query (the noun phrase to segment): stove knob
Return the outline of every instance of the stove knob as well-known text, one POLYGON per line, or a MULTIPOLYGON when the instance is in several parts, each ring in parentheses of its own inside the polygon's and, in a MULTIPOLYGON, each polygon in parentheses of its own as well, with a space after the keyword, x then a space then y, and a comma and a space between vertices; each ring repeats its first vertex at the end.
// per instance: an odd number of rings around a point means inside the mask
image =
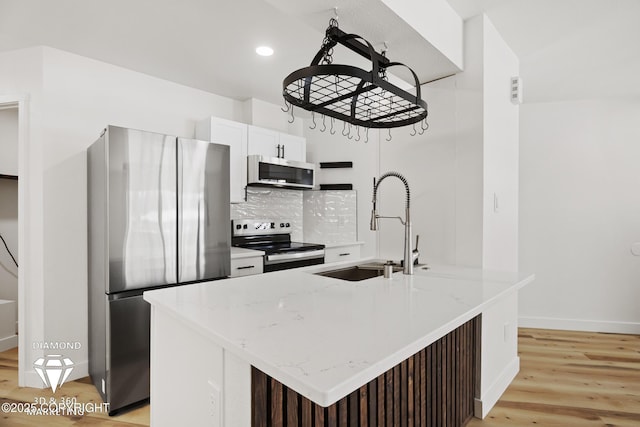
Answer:
POLYGON ((285 225, 288 229, 290 227, 290 223, 286 223, 285 225))
POLYGON ((238 230, 242 228, 243 227, 239 224, 237 224, 236 226, 236 230, 237 228, 238 230))
POLYGON ((270 228, 274 229, 275 228, 275 224, 276 223, 272 222, 271 221, 270 228))
POLYGON ((280 227, 283 228, 285 226, 284 223, 280 223, 280 227))
POLYGON ((243 229, 247 229, 248 228, 247 224, 244 224, 243 227, 243 229))

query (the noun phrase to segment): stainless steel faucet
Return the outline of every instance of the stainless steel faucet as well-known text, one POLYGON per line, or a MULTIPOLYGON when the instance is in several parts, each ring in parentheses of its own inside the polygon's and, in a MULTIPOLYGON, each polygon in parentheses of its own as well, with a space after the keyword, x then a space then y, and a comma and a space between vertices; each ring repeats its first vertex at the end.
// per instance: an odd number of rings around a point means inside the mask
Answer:
POLYGON ((411 243, 412 236, 410 214, 410 191, 408 183, 404 176, 396 172, 387 172, 379 177, 377 182, 374 177, 373 192, 373 207, 371 217, 370 229, 375 232, 378 228, 378 218, 397 218, 404 226, 405 231, 404 236, 404 249, 403 274, 413 275, 413 269, 414 261, 417 262, 419 254, 417 249, 418 239, 416 239, 416 249, 412 250, 411 243), (405 217, 404 222, 400 216, 395 217, 384 216, 378 215, 376 210, 377 194, 378 187, 383 180, 391 176, 396 177, 402 181, 406 190, 406 198, 405 217))

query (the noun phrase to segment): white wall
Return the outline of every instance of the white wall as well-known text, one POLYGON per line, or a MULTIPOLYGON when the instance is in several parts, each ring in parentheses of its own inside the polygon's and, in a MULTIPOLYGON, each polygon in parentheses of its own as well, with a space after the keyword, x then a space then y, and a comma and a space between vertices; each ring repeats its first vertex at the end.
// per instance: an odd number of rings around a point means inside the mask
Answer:
POLYGON ((482 267, 487 270, 510 271, 518 271, 518 214, 519 106, 512 104, 510 98, 510 78, 519 75, 519 62, 517 57, 505 42, 487 17, 483 15, 483 138, 483 196, 482 267))
POLYGON ((635 242, 640 242, 640 129, 640 100, 635 97, 560 102, 526 103, 521 106, 520 201, 520 271, 536 272, 536 281, 521 292, 521 325, 566 329, 640 333, 640 257, 631 255, 630 247, 635 242))
MULTIPOLYGON (((455 264, 455 207, 456 188, 455 87, 455 79, 449 78, 422 87, 422 97, 428 104, 428 117, 429 129, 422 135, 411 136, 413 126, 391 130, 392 140, 387 142, 388 135, 387 131, 381 131, 380 154, 380 174, 392 171, 399 172, 407 178, 411 192, 411 210, 414 246, 416 235, 420 235, 420 262, 455 264)), ((404 227, 398 220, 388 219, 379 219, 379 257, 400 261, 403 257, 404 227)), ((378 214, 388 216, 405 216, 405 190, 401 181, 389 176, 378 186, 378 214)), ((369 199, 366 214, 370 214, 371 204, 369 199)), ((369 226, 369 215, 365 225, 369 226)), ((417 124, 416 131, 422 129, 417 124)))
MULTIPOLYGON (((283 112, 284 102, 282 106, 276 105, 254 98, 250 98, 242 103, 243 113, 243 118, 238 120, 251 125, 271 129, 281 132, 294 135, 303 136, 303 120, 295 120, 295 116, 292 122, 291 115, 287 112, 283 112)), ((295 110, 296 113, 300 110, 295 110)))
POLYGON ((411 0, 382 0, 391 10, 405 21, 423 37, 459 68, 463 68, 463 23, 460 17, 446 0, 433 0, 418 2, 411 0))
MULTIPOLYGON (((336 120, 334 136, 329 131, 321 132, 322 118, 316 118, 318 128, 310 130, 311 120, 305 120, 308 162, 353 161, 353 169, 319 169, 318 183, 352 183, 357 193, 357 240, 365 242, 362 251, 362 257, 373 256, 400 261, 403 256, 404 229, 399 221, 381 218, 379 232, 370 231, 370 222, 373 178, 390 171, 399 172, 407 178, 411 191, 411 207, 414 241, 416 235, 420 235, 421 262, 455 264, 455 164, 456 158, 455 91, 454 81, 451 77, 422 87, 423 98, 429 105, 428 121, 430 128, 422 135, 411 136, 412 127, 399 128, 391 130, 392 140, 387 142, 388 130, 369 130, 369 142, 365 143, 365 131, 361 129, 361 140, 349 139, 342 135, 343 123, 336 120)), ((379 186, 378 199, 378 214, 388 216, 405 216, 405 188, 400 180, 390 177, 379 186)), ((328 118, 324 124, 330 127, 328 118)), ((416 131, 421 129, 417 124, 416 131)))
POLYGON ((456 178, 455 191, 455 264, 474 267, 482 267, 483 198, 483 69, 484 41, 482 15, 465 21, 464 26, 464 71, 454 76, 455 82, 455 139, 456 149, 455 174, 456 178))
MULTIPOLYGON (((194 135, 195 122, 210 115, 237 120, 243 112, 239 102, 47 47, 0 54, 0 93, 29 93, 31 105, 29 167, 24 180, 29 186, 29 196, 34 199, 25 216, 33 236, 29 251, 41 249, 40 253, 29 253, 23 262, 32 276, 27 283, 29 294, 26 299, 30 327, 25 333, 28 370, 39 353, 30 348, 33 341, 81 341, 82 348, 67 355, 77 364, 72 375, 77 378, 87 375, 87 361, 86 162, 86 148, 95 140, 106 125, 110 124, 190 137, 194 135)), ((27 385, 39 387, 42 382, 34 375, 27 377, 27 385)))
POLYGON ((323 128, 321 118, 316 118, 317 127, 314 131, 308 128, 313 125, 311 120, 304 120, 304 135, 307 140, 307 161, 316 163, 323 162, 353 161, 353 168, 347 169, 318 169, 317 184, 344 183, 351 183, 357 194, 357 239, 364 242, 361 253, 362 257, 376 256, 376 233, 369 230, 369 221, 371 208, 372 186, 372 178, 379 175, 378 160, 379 132, 375 130, 369 130, 369 142, 365 144, 365 133, 361 129, 361 141, 349 140, 340 134, 343 129, 342 122, 336 121, 334 127, 335 134, 331 136, 330 119, 325 120, 326 129, 324 133, 319 130, 323 128))

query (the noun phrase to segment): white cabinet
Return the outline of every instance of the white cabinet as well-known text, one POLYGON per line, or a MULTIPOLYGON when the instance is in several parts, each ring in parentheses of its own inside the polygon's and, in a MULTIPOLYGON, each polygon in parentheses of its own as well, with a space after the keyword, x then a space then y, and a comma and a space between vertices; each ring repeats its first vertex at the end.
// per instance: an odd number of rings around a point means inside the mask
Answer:
POLYGON ((236 277, 245 276, 263 273, 263 256, 257 256, 255 257, 249 257, 243 258, 231 259, 231 268, 230 277, 236 277))
POLYGON ((247 154, 256 154, 268 157, 277 157, 299 161, 306 161, 306 138, 286 134, 271 130, 215 117, 211 117, 196 123, 196 139, 227 145, 230 147, 230 203, 240 203, 245 201, 245 190, 247 183, 247 154))
POLYGON ((481 357, 480 394, 480 399, 476 399, 475 416, 483 419, 495 404, 519 371, 519 360, 517 347, 518 331, 518 290, 512 290, 496 299, 492 305, 484 309, 482 313, 481 332, 481 349, 483 357, 481 357))
POLYGON ((329 247, 325 248, 325 263, 329 263, 343 261, 355 260, 360 258, 360 244, 352 244, 354 245, 349 245, 334 247, 329 247))
POLYGON ((230 199, 231 203, 239 203, 245 201, 245 188, 247 184, 247 131, 248 125, 215 117, 211 117, 196 124, 196 139, 204 140, 230 146, 230 199))
POLYGON ((249 125, 248 130, 248 145, 247 154, 252 155, 252 154, 270 157, 277 157, 292 160, 306 162, 306 142, 305 138, 282 133, 272 130, 249 125))
POLYGON ((280 156, 286 159, 299 161, 306 162, 306 142, 305 138, 287 134, 280 133, 280 143, 283 155, 280 156))

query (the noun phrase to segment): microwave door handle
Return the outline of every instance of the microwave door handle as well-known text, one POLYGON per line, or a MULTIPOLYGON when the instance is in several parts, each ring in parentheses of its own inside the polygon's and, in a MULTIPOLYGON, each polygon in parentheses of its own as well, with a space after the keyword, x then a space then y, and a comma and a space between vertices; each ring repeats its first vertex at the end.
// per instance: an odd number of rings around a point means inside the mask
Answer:
POLYGON ((285 156, 285 147, 283 143, 282 145, 282 157, 284 160, 285 156))
POLYGON ((280 158, 280 153, 281 147, 279 143, 277 146, 277 157, 280 158))

